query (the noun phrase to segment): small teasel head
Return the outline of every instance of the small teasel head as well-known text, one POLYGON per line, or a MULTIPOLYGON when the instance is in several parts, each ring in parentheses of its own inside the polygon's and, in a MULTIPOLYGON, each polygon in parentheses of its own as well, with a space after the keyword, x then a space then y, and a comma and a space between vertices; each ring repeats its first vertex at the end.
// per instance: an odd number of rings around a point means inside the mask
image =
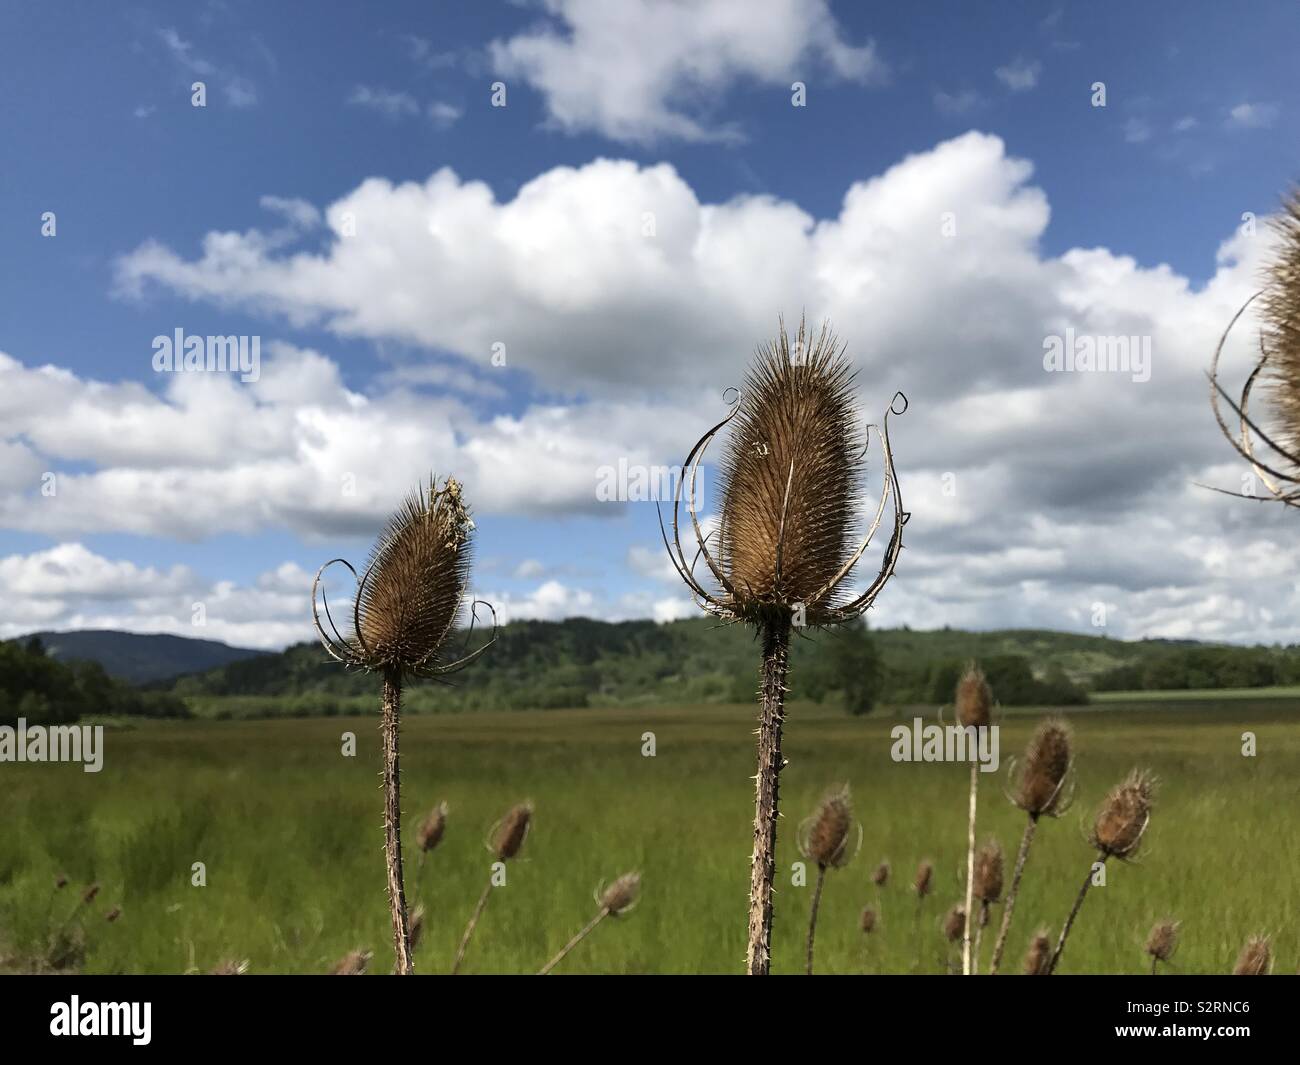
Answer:
POLYGON ((85 890, 82 896, 82 903, 85 905, 90 905, 100 892, 100 885, 97 883, 91 883, 85 890))
POLYGON ((966 913, 964 905, 956 902, 948 911, 944 918, 943 925, 943 931, 946 938, 950 943, 962 940, 965 934, 966 920, 966 913))
MULTIPOLYGON (((686 461, 687 506, 699 550, 687 552, 680 543, 680 491, 674 503, 671 542, 666 529, 663 538, 677 570, 703 608, 723 618, 761 624, 790 617, 797 609, 804 625, 817 626, 855 619, 869 606, 892 573, 902 545, 903 511, 888 441, 888 414, 881 427, 860 427, 854 397, 854 373, 841 344, 825 325, 814 337, 802 321, 792 344, 782 322, 776 338, 760 348, 732 412, 695 445, 686 461), (696 518, 695 473, 709 443, 734 418, 720 470, 720 521, 715 534, 704 535, 696 518), (893 502, 893 530, 879 574, 861 595, 846 594, 849 577, 880 524, 886 503, 893 502), (869 429, 875 428, 882 444, 882 491, 864 538, 859 497, 869 429), (703 557, 706 584, 697 579, 695 563, 703 557)), ((898 393, 889 413, 903 414, 907 400, 898 393)))
POLYGON ((964 728, 988 726, 991 722, 993 703, 993 694, 984 674, 974 662, 967 665, 956 686, 954 697, 954 709, 958 723, 964 728))
MULTIPOLYGON (((444 660, 443 648, 458 618, 468 585, 474 526, 459 482, 450 476, 439 490, 432 479, 427 489, 411 493, 391 518, 373 548, 368 566, 358 581, 353 605, 351 633, 340 634, 323 593, 322 604, 331 632, 325 633, 316 599, 323 571, 335 562, 351 568, 342 558, 323 565, 313 586, 313 615, 321 641, 334 658, 356 668, 419 676, 436 676, 462 668, 484 651, 491 641, 454 663, 444 660)), ((471 629, 473 624, 475 603, 471 609, 471 629)))
POLYGON ((924 899, 931 891, 933 876, 933 863, 928 860, 922 860, 918 865, 914 880, 913 888, 919 899, 924 899))
POLYGON ((1178 944, 1180 923, 1172 918, 1166 918, 1155 921, 1147 937, 1144 948, 1146 954, 1156 961, 1169 962, 1175 954, 1178 944))
POLYGON ((1025 975, 1048 975, 1050 967, 1052 950, 1050 937, 1047 929, 1040 929, 1034 934, 1023 960, 1022 970, 1025 975))
POLYGON ((444 800, 436 806, 418 827, 416 836, 417 844, 422 852, 427 853, 435 848, 441 841, 445 832, 448 813, 448 805, 444 800))
POLYGON ((874 870, 872 874, 872 880, 876 887, 884 887, 887 883, 890 875, 891 869, 890 865, 888 861, 882 861, 874 870))
POLYGON ((1038 725, 1027 747, 1018 778, 1013 784, 1012 799, 1016 806, 1034 818, 1044 815, 1055 817, 1064 812, 1070 803, 1069 780, 1073 765, 1073 741, 1071 728, 1062 717, 1050 717, 1038 725))
POLYGON ((860 928, 863 933, 869 935, 875 930, 877 919, 877 914, 874 908, 868 906, 862 910, 860 918, 860 928))
POLYGON ((598 897, 598 903, 601 910, 608 912, 610 916, 619 916, 634 907, 639 898, 641 883, 641 876, 639 872, 628 872, 619 877, 601 891, 598 897))
POLYGON ((488 849, 501 861, 506 861, 516 858, 530 830, 533 813, 532 803, 526 801, 511 808, 503 818, 494 825, 489 838, 488 849))
POLYGON ((974 862, 973 894, 975 899, 987 906, 998 902, 1002 895, 1004 874, 1004 856, 1000 842, 994 838, 990 838, 976 850, 974 862))
POLYGON ((122 915, 122 911, 120 906, 113 906, 105 915, 105 920, 109 923, 115 923, 122 915))
POLYGON ((1134 769, 1123 782, 1112 789, 1105 799, 1097 815, 1090 837, 1091 844, 1104 856, 1126 860, 1135 856, 1150 820, 1157 780, 1149 771, 1134 769))
POLYGON ((1240 953, 1233 970, 1233 975, 1269 975, 1272 968, 1271 942, 1269 936, 1261 935, 1250 936, 1240 953))
POLYGON ((357 949, 350 952, 342 957, 329 971, 329 975, 365 975, 373 956, 373 952, 357 949))
POLYGON ((801 854, 822 869, 842 867, 852 857, 855 849, 855 826, 850 792, 847 785, 833 787, 823 799, 816 812, 801 824, 798 835, 798 844, 801 854))

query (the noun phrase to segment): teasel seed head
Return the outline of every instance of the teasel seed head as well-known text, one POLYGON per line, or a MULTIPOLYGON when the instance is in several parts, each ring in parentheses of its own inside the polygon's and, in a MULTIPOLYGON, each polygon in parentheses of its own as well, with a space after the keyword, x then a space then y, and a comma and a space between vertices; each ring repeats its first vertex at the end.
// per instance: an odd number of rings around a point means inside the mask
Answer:
POLYGON ((1051 961, 1052 948, 1049 934, 1046 929, 1040 929, 1032 939, 1023 961, 1022 970, 1025 975, 1048 975, 1051 961))
POLYGON ((122 911, 120 906, 113 906, 105 915, 105 920, 109 923, 114 923, 121 917, 122 911))
POLYGON ((436 806, 419 826, 417 830, 417 844, 422 852, 426 853, 433 850, 441 841, 445 832, 448 812, 447 802, 443 801, 436 806))
POLYGON ((924 860, 919 863, 915 876, 913 888, 919 899, 925 898, 930 892, 932 886, 933 870, 933 863, 928 860, 924 860))
POLYGON ((1180 923, 1172 918, 1165 918, 1156 921, 1149 932, 1144 948, 1147 955, 1161 962, 1169 962, 1177 950, 1180 927, 1180 923))
POLYGON ((371 951, 358 950, 351 951, 338 961, 329 971, 329 975, 365 975, 373 956, 371 951))
POLYGON ((957 684, 954 699, 954 707, 958 723, 964 727, 984 727, 990 724, 993 704, 993 693, 983 673, 973 662, 968 664, 957 684))
POLYGON ((630 910, 638 901, 641 885, 641 876, 639 872, 628 872, 619 877, 601 892, 599 898, 599 905, 602 910, 608 911, 611 916, 617 916, 630 910))
POLYGON ((249 960, 224 959, 209 971, 209 975, 244 975, 249 969, 249 960))
POLYGON ((950 943, 962 940, 965 933, 966 919, 965 906, 960 903, 955 903, 949 910, 945 916, 943 924, 943 931, 946 938, 950 943))
POLYGON ((92 903, 100 891, 100 887, 98 883, 91 883, 85 890, 82 896, 82 904, 87 905, 92 903))
POLYGON ((890 865, 888 861, 882 861, 874 870, 872 876, 873 883, 878 887, 884 887, 887 883, 890 875, 891 869, 890 865))
POLYGON ((508 812, 494 827, 490 837, 489 848, 500 861, 511 860, 517 856, 530 830, 533 812, 532 802, 523 802, 511 808, 508 812))
POLYGON ((1002 894, 1004 874, 1004 856, 1000 841, 990 837, 975 853, 973 889, 974 898, 987 906, 998 902, 1002 894))
POLYGON ((1125 780, 1108 794, 1097 815, 1090 839, 1093 846, 1105 856, 1127 860, 1136 854, 1150 819, 1157 780, 1149 771, 1133 769, 1125 780))
POLYGON ((67 876, 61 874, 55 877, 55 885, 56 890, 60 890, 67 886, 69 881, 67 876))
POLYGON ((1272 966, 1271 942, 1267 935, 1254 935, 1248 939, 1237 960, 1233 970, 1233 975, 1270 975, 1272 966))
POLYGON ((853 856, 852 838, 855 825, 850 792, 846 784, 831 789, 823 799, 816 813, 801 824, 798 836, 798 846, 803 856, 823 869, 843 866, 853 856))
POLYGON ((1069 806, 1068 780, 1073 766, 1073 741, 1071 728, 1062 717, 1049 717, 1038 725, 1028 745, 1012 797, 1016 806, 1035 818, 1044 815, 1056 817, 1069 806))
POLYGON ((1293 455, 1300 454, 1300 188, 1295 188, 1284 200, 1281 213, 1275 218, 1273 228, 1278 241, 1278 246, 1268 266, 1261 307, 1263 348, 1268 354, 1269 397, 1278 426, 1278 443, 1293 455))
POLYGON ((876 926, 877 916, 875 909, 869 906, 862 910, 860 918, 860 928, 863 933, 869 935, 873 932, 876 926))

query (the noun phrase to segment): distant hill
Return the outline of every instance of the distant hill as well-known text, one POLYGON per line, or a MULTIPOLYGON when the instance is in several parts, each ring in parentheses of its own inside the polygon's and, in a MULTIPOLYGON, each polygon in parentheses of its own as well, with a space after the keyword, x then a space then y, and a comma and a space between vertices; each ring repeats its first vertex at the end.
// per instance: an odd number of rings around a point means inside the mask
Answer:
POLYGON ((42 632, 34 634, 42 643, 49 658, 59 661, 95 661, 111 676, 137 685, 173 679, 181 675, 214 669, 239 661, 266 655, 266 652, 233 647, 218 641, 159 634, 142 634, 105 630, 78 630, 66 632, 42 632))

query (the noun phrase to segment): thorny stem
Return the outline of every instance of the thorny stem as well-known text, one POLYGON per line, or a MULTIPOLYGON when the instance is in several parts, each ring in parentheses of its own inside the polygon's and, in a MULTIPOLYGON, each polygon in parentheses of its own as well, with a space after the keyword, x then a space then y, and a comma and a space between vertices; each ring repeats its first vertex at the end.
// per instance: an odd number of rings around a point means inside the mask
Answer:
POLYGON ((457 974, 463 962, 470 941, 493 888, 491 874, 478 901, 463 935, 451 971, 451 975, 457 974))
MULTIPOLYGON (((1093 869, 1091 863, 1074 904, 1063 927, 1056 947, 1048 967, 1047 975, 1053 975, 1063 951, 1065 943, 1074 921, 1081 907, 1092 882, 1093 874, 1093 869)), ((1102 854, 1100 860, 1104 863, 1110 856, 1102 854)))
POLYGON ((995 975, 1000 964, 1009 930, 1020 883, 1036 828, 1038 815, 1031 813, 1028 817, 1018 853, 1011 883, 1004 907, 999 932, 994 947, 989 969, 989 975, 995 975))
POLYGON ((399 728, 401 692, 401 677, 399 672, 390 669, 383 676, 381 729, 382 733, 385 848, 389 897, 397 974, 414 975, 410 943, 408 918, 404 888, 400 827, 401 814, 400 803, 399 728))
POLYGON ((574 936, 540 971, 537 975, 547 975, 606 917, 612 912, 606 907, 602 907, 595 917, 574 936))
POLYGON ((778 809, 778 776, 782 767, 781 742, 791 620, 788 614, 763 624, 760 708, 758 727, 757 761, 753 852, 752 857, 747 959, 746 963, 748 975, 766 975, 770 972, 773 907, 773 889, 778 809))
POLYGON ((962 973, 969 976, 972 972, 971 961, 971 935, 976 826, 976 815, 978 776, 978 762, 972 762, 970 772, 967 869, 965 904, 965 918, 963 934, 962 959, 962 973))
POLYGON ((823 865, 819 865, 816 883, 811 903, 806 948, 806 975, 813 975, 814 942, 816 924, 827 868, 823 865))

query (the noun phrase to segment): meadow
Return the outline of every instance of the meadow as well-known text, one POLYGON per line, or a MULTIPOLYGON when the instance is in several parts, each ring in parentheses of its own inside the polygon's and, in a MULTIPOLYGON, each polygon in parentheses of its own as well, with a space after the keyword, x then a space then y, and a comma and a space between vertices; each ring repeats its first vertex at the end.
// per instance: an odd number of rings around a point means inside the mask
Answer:
MULTIPOLYGON (((363 716, 255 721, 150 721, 110 730, 101 774, 66 765, 4 765, 4 824, 0 846, 0 965, 22 970, 61 924, 84 948, 83 969, 97 974, 206 971, 224 959, 247 959, 250 972, 321 973, 354 947, 375 951, 371 972, 389 972, 392 950, 381 850, 378 718, 363 716), (92 906, 79 905, 79 892, 93 880, 102 887, 92 906), (206 887, 190 886, 195 861, 206 864, 206 887), (342 734, 356 733, 356 757, 342 756, 342 734), (117 904, 123 916, 110 924, 103 913, 117 904)), ((605 921, 558 969, 563 973, 741 973, 753 808, 753 707, 708 705, 670 708, 421 715, 402 724, 402 775, 408 900, 428 907, 416 971, 445 972, 492 861, 483 844, 490 825, 519 799, 536 803, 535 824, 503 887, 494 892, 464 966, 467 973, 531 973, 594 914, 596 885, 632 868, 644 873, 642 900, 631 913, 605 921), (421 868, 414 840, 418 820, 441 799, 451 807, 446 837, 421 868), (646 732, 654 733, 655 756, 642 755, 646 732)), ((1183 922, 1176 973, 1227 973, 1247 935, 1272 932, 1278 972, 1294 972, 1300 956, 1294 897, 1284 887, 1300 879, 1295 781, 1300 778, 1300 714, 1290 698, 1096 706, 1074 713, 1078 774, 1075 805, 1061 819, 1041 824, 1017 907, 1004 970, 1015 973, 1030 935, 1041 924, 1058 930, 1092 858, 1083 825, 1108 789, 1134 765, 1151 766, 1163 782, 1138 862, 1109 864, 1106 887, 1091 891, 1062 961, 1061 972, 1144 972, 1143 940, 1153 920, 1170 914, 1183 922), (1242 756, 1242 732, 1256 733, 1258 755, 1242 756)), ((792 885, 796 828, 832 783, 849 782, 863 831, 862 849, 844 869, 830 871, 817 929, 817 971, 823 973, 942 973, 950 956, 939 925, 962 891, 967 773, 965 765, 894 763, 889 729, 912 715, 856 717, 798 702, 789 708, 782 779, 773 972, 801 973, 810 888, 792 885), (934 892, 919 905, 910 883, 921 858, 935 864, 934 892), (880 914, 876 931, 866 938, 857 924, 865 904, 880 914), (893 867, 888 884, 877 890, 870 873, 884 859, 893 867)), ((1001 794, 1008 762, 1021 751, 1041 712, 1016 712, 1001 717, 1002 773, 981 775, 980 838, 995 833, 1012 860, 1025 819, 1001 794)))

